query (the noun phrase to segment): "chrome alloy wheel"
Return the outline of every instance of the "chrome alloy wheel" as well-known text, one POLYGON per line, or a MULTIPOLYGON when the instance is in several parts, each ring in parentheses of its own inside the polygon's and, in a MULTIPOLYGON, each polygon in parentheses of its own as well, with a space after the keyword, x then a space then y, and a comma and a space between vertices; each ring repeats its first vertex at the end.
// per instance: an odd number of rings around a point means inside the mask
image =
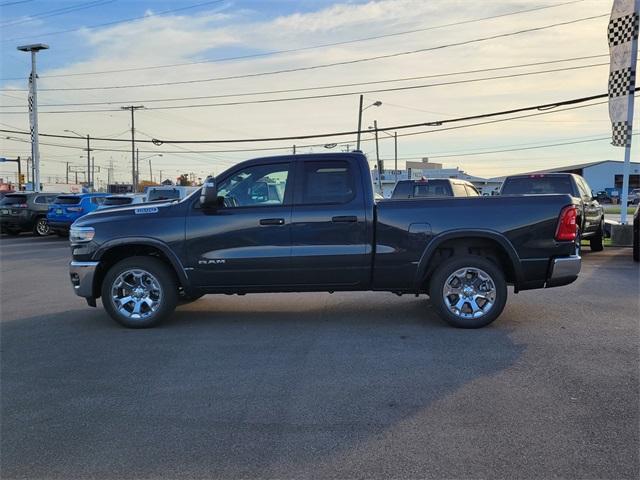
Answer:
POLYGON ((488 313, 495 303, 497 292, 495 284, 492 278, 484 271, 478 268, 472 267, 468 267, 454 271, 447 279, 443 288, 443 296, 444 302, 449 311, 460 318, 470 319, 482 317, 488 313))
POLYGON ((41 236, 45 236, 50 234, 50 228, 48 222, 46 218, 39 218, 37 221, 36 225, 36 229, 37 233, 41 236))
POLYGON ((150 272, 140 269, 131 269, 123 272, 116 278, 112 285, 111 292, 111 299, 118 313, 127 318, 132 319, 145 319, 157 311, 160 306, 162 299, 162 289, 158 280, 150 272))

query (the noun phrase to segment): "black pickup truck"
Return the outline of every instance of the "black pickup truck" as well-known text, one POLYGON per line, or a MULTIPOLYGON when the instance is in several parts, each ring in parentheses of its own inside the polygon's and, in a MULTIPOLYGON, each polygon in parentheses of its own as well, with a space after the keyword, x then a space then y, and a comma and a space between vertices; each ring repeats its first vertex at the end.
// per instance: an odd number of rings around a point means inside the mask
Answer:
POLYGON ((200 190, 179 201, 121 207, 93 212, 75 221, 70 232, 71 249, 70 278, 75 292, 95 307, 98 296, 107 312, 124 327, 151 327, 170 315, 177 305, 210 293, 239 294, 258 292, 346 291, 367 290, 387 291, 399 294, 428 294, 438 314, 453 326, 471 328, 486 326, 499 316, 506 304, 508 283, 515 291, 564 285, 576 280, 582 261, 576 253, 576 207, 569 195, 506 197, 440 198, 374 201, 368 161, 360 152, 259 158, 236 165, 214 179, 210 176, 200 190))

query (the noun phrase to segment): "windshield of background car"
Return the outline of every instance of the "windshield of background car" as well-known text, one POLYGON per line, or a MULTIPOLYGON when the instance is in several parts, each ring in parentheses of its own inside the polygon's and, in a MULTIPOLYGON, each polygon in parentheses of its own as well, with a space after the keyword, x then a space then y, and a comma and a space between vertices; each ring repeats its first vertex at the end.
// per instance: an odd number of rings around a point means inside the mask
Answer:
POLYGON ((25 195, 7 195, 2 201, 3 206, 4 205, 11 205, 22 204, 27 203, 27 196, 25 195))
POLYGON ((167 189, 165 190, 153 190, 148 193, 147 201, 169 200, 180 199, 180 191, 177 189, 167 189))
POLYGON ((504 195, 535 194, 569 194, 573 195, 573 190, 569 176, 533 176, 531 177, 519 177, 506 179, 501 192, 504 195))
POLYGON ((104 206, 108 206, 108 205, 112 206, 117 205, 124 205, 132 203, 133 198, 127 197, 107 197, 103 203, 104 206))
POLYGON ((406 198, 417 197, 419 198, 430 197, 451 196, 448 181, 444 180, 430 180, 415 182, 409 181, 399 182, 392 194, 392 198, 406 198))
POLYGON ((71 205, 80 203, 81 199, 80 197, 72 196, 61 196, 57 197, 54 203, 57 204, 67 204, 71 205))

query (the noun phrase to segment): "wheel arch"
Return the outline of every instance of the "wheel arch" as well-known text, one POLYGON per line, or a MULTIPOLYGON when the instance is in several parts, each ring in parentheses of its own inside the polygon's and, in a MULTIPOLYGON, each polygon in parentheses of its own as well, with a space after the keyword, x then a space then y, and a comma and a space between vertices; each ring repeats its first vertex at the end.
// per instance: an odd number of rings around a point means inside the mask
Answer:
POLYGON ((443 256, 446 251, 453 250, 457 255, 462 250, 467 254, 482 254, 486 257, 493 257, 485 253, 493 253, 503 269, 508 283, 513 284, 516 292, 523 278, 523 274, 520 259, 515 249, 509 240, 503 235, 495 231, 476 229, 462 229, 444 233, 436 236, 430 241, 424 250, 419 261, 414 281, 416 290, 428 289, 428 283, 431 276, 440 263, 450 256, 443 256))
POLYGON ((96 252, 92 259, 100 262, 94 278, 92 290, 95 298, 99 298, 102 282, 109 268, 119 261, 129 257, 138 256, 150 256, 158 258, 166 264, 175 275, 179 286, 186 290, 189 288, 190 283, 187 275, 182 263, 175 253, 163 242, 153 239, 141 237, 136 237, 132 238, 120 238, 103 244, 96 252))

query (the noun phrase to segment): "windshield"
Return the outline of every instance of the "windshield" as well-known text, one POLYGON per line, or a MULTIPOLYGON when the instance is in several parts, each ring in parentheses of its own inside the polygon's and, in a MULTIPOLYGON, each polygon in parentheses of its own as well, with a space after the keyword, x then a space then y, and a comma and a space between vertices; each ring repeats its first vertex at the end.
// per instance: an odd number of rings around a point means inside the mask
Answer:
POLYGON ((392 194, 392 198, 419 198, 432 197, 451 196, 447 180, 423 180, 421 181, 402 181, 398 183, 392 194))
POLYGON ((180 191, 177 189, 166 189, 158 190, 156 189, 149 192, 147 197, 147 201, 169 200, 180 199, 180 191))
POLYGON ((3 206, 4 205, 11 205, 22 204, 27 203, 27 196, 25 195, 7 195, 2 201, 3 206))
POLYGON ((573 194, 573 189, 569 176, 533 176, 529 177, 519 177, 506 179, 503 185, 501 193, 505 195, 536 194, 573 194))
POLYGON ((133 199, 134 198, 128 197, 107 197, 103 203, 104 207, 105 206, 124 205, 132 203, 133 199))
POLYGON ((80 197, 72 196, 60 196, 58 197, 57 197, 54 203, 57 204, 76 204, 80 203, 81 199, 80 197))

